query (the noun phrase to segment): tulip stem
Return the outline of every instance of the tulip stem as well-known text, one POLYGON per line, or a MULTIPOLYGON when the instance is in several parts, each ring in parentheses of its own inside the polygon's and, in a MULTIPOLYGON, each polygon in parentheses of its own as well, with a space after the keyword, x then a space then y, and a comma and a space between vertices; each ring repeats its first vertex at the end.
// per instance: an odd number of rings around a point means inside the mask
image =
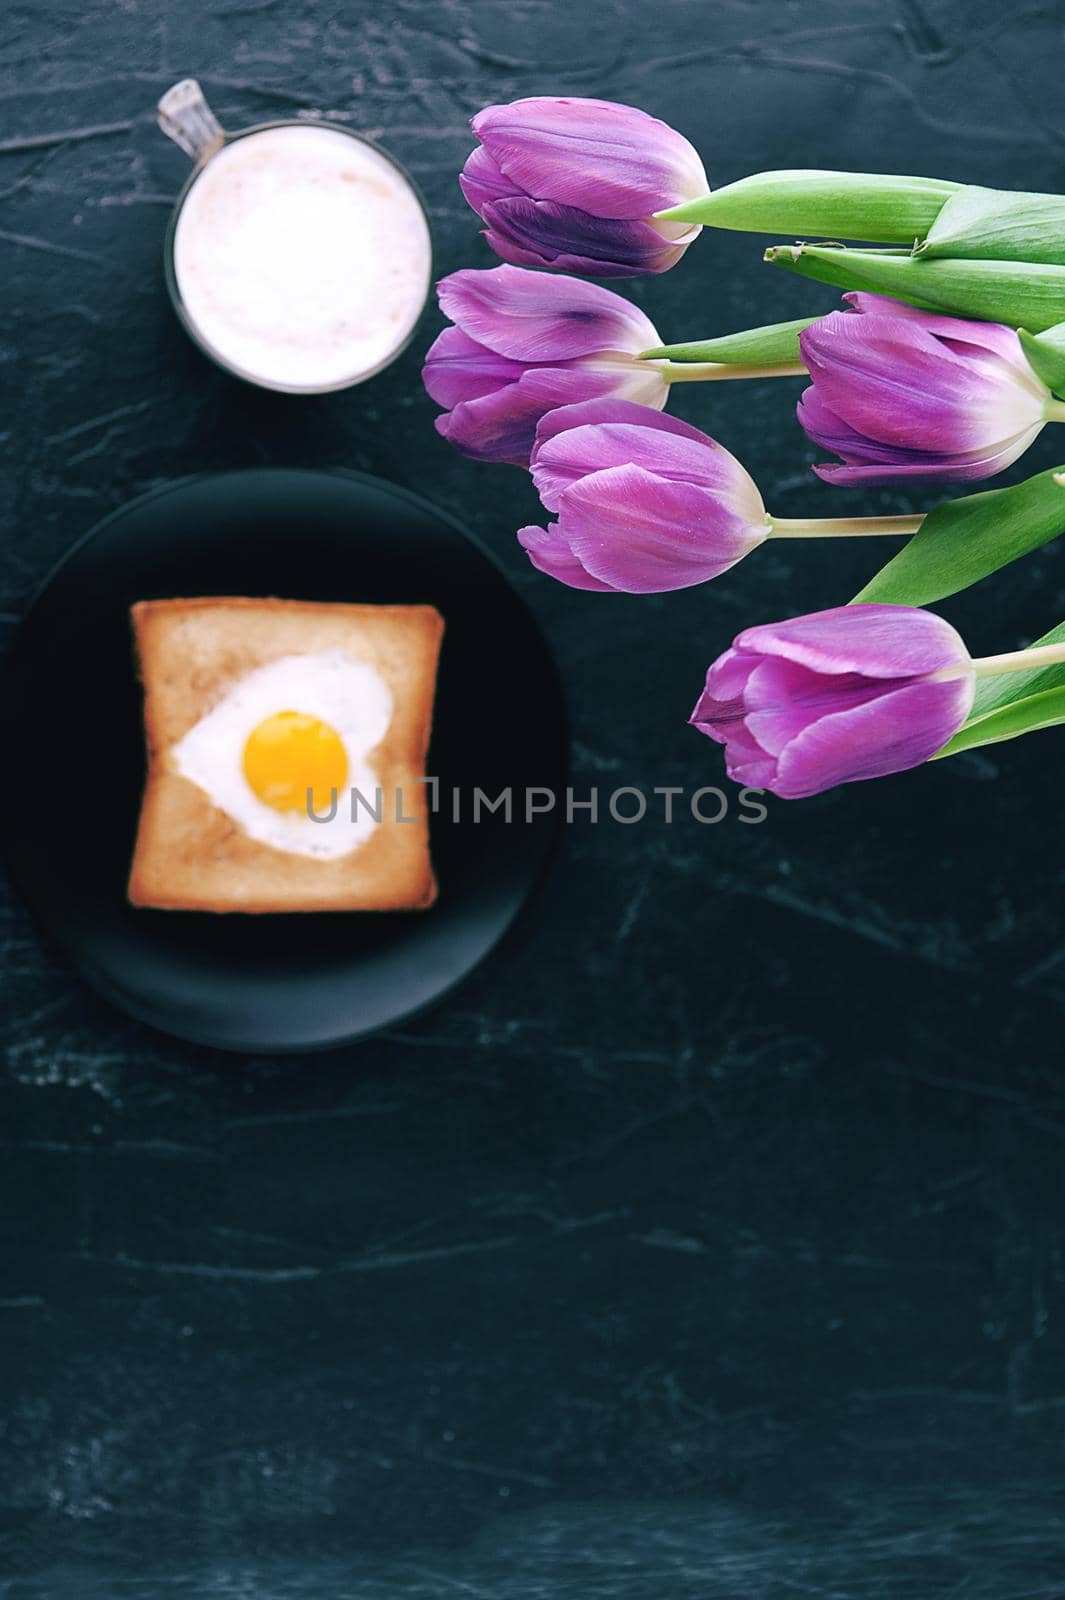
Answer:
POLYGON ((679 362, 666 361, 656 364, 666 382, 698 381, 767 378, 807 375, 807 368, 801 363, 752 364, 713 362, 679 362))
POLYGON ((972 665, 974 671, 979 677, 1035 669, 1065 662, 1065 642, 1060 642, 974 659, 972 665))
POLYGON ((849 519, 836 518, 804 519, 769 518, 771 535, 804 538, 856 536, 908 536, 916 533, 924 520, 923 515, 911 516, 900 515, 849 519))
POLYGON ((1053 399, 1046 403, 1044 410, 1044 418, 1048 421, 1065 422, 1065 402, 1053 399))

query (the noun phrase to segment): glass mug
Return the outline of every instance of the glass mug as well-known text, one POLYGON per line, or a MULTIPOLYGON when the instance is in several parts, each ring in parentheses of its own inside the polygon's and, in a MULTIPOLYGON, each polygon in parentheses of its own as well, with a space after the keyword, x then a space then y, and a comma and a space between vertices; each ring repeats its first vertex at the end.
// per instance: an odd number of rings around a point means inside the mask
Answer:
POLYGON ((289 393, 324 393, 361 383, 389 365, 408 344, 428 297, 432 274, 431 239, 424 206, 410 178, 395 160, 352 130, 325 120, 285 119, 227 134, 216 120, 195 80, 186 79, 172 87, 158 103, 158 124, 196 163, 174 206, 165 241, 165 276, 174 308, 190 336, 217 365, 257 386, 289 393))

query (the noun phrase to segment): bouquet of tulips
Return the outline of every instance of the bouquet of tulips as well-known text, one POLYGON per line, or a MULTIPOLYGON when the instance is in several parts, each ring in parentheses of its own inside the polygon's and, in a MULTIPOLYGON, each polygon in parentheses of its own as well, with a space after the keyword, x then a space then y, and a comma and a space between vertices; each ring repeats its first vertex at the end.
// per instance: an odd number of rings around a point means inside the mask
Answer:
POLYGON ((633 107, 590 99, 534 98, 484 109, 471 122, 478 141, 458 181, 503 266, 452 273, 437 290, 447 326, 426 355, 424 385, 442 408, 438 432, 471 458, 527 467, 549 519, 516 535, 535 568, 582 591, 644 593, 679 589, 714 579, 771 538, 893 535, 906 543, 849 604, 744 630, 710 668, 690 722, 724 746, 730 777, 792 799, 1065 722, 1065 621, 1026 649, 974 660, 952 625, 926 608, 1065 532, 1065 466, 1013 486, 935 503, 925 516, 798 520, 771 515, 746 468, 718 441, 664 412, 674 382, 805 375, 809 381, 796 410, 805 434, 837 460, 813 469, 828 485, 988 479, 1019 458, 1047 423, 1065 421, 1065 265, 1065 198, 963 186, 933 179, 800 170, 759 173, 711 193, 696 149, 671 127, 633 107), (663 273, 678 262, 705 226, 862 242, 780 245, 765 251, 770 263, 846 290, 843 311, 683 344, 665 344, 643 312, 604 285, 583 280, 663 273))

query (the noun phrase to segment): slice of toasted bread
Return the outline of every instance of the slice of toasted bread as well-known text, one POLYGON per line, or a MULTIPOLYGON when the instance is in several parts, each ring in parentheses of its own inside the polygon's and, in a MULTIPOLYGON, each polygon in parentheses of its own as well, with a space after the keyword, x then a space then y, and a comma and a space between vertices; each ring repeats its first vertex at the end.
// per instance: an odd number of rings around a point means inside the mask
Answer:
POLYGON ((433 606, 337 604, 269 599, 222 597, 139 602, 131 613, 144 696, 148 771, 127 895, 133 906, 218 912, 422 909, 435 901, 436 885, 429 853, 428 802, 425 770, 443 620, 433 606), (376 670, 392 696, 392 713, 385 735, 367 756, 381 791, 381 819, 367 838, 348 854, 322 859, 260 843, 177 769, 173 749, 244 677, 282 658, 339 650, 376 670))

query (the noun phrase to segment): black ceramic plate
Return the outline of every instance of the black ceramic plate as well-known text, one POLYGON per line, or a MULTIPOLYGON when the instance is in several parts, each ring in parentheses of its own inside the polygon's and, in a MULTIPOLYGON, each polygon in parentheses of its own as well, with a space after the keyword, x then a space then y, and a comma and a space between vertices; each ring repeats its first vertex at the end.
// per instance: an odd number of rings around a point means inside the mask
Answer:
POLYGON ((2 706, 3 747, 17 755, 3 787, 2 822, 12 873, 42 925, 89 982, 136 1017, 181 1037, 230 1049, 267 1052, 322 1047, 358 1038, 432 1002, 468 973, 499 940, 538 877, 556 833, 555 817, 470 820, 470 792, 541 785, 558 790, 565 770, 564 715, 556 672, 533 619, 494 563, 460 528, 419 498, 365 475, 262 469, 193 479, 140 499, 102 522, 59 565, 31 607, 7 665, 2 706), (439 779, 442 808, 430 825, 440 899, 429 912, 250 916, 132 910, 124 894, 144 774, 141 698, 132 663, 129 606, 138 599, 230 593, 321 600, 433 603, 446 617, 429 771, 439 779), (456 823, 449 797, 454 788, 462 793, 462 814, 456 823))

